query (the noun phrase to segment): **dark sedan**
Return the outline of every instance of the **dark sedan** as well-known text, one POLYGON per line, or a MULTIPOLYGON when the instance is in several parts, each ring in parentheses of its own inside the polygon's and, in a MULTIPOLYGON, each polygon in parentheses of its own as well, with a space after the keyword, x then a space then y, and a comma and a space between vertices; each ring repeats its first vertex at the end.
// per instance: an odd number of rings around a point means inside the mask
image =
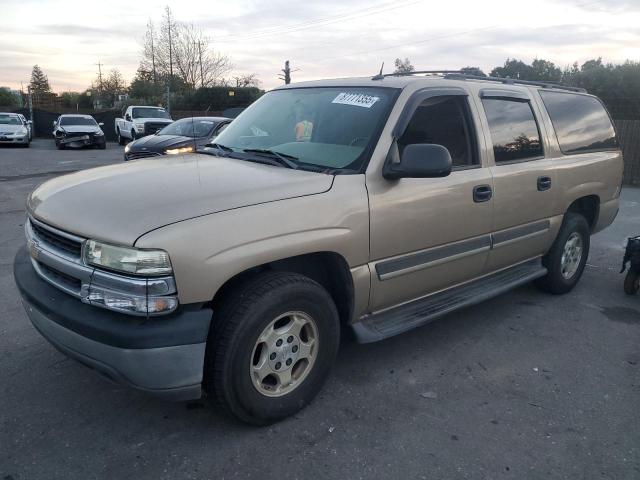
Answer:
POLYGON ((53 122, 54 129, 53 134, 56 146, 59 150, 68 147, 74 147, 78 148, 88 146, 94 146, 101 149, 106 149, 105 135, 101 128, 104 123, 97 123, 93 117, 89 115, 71 114, 65 114, 60 116, 57 120, 53 122))
POLYGON ((155 134, 144 137, 131 142, 125 148, 124 161, 170 154, 190 153, 212 141, 233 119, 223 117, 192 117, 178 120, 162 129, 155 134))

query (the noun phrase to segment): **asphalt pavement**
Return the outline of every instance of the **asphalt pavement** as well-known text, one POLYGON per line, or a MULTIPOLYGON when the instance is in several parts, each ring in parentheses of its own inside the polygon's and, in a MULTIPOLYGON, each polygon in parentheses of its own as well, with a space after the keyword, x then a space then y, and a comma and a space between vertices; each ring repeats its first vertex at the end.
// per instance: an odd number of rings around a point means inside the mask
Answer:
POLYGON ((333 374, 316 400, 297 415, 271 427, 253 428, 235 422, 204 402, 167 403, 113 384, 58 352, 36 332, 25 315, 12 276, 12 258, 23 241, 24 206, 27 194, 43 181, 66 172, 122 161, 122 147, 109 143, 106 150, 55 150, 52 140, 35 140, 30 149, 0 148, 0 480, 49 479, 236 479, 557 479, 640 479, 640 296, 625 296, 619 271, 625 238, 640 233, 640 188, 623 188, 620 214, 612 227, 594 236, 588 264, 580 284, 567 296, 550 296, 529 285, 384 342, 361 346, 345 339, 333 374))

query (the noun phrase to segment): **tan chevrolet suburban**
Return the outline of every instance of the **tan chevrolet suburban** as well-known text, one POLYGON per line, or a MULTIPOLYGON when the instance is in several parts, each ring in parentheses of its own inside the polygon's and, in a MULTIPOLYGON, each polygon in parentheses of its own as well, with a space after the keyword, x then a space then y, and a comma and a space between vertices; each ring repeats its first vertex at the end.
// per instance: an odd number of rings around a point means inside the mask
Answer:
POLYGON ((351 331, 359 342, 372 342, 396 335, 530 281, 553 294, 568 293, 580 279, 589 253, 590 235, 610 225, 618 210, 623 162, 611 121, 600 100, 578 89, 505 79, 478 78, 455 73, 420 72, 413 74, 330 80, 288 85, 265 94, 201 152, 90 169, 49 180, 28 197, 27 246, 16 255, 14 275, 33 326, 60 351, 121 383, 174 400, 197 399, 205 392, 240 420, 263 425, 295 413, 317 395, 336 357, 341 333, 351 331))

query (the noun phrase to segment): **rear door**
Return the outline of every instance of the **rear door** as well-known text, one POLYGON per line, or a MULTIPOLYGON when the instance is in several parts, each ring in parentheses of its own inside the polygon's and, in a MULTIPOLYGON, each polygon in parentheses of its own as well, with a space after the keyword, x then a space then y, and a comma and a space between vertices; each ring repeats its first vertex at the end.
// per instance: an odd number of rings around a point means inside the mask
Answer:
POLYGON ((483 120, 493 156, 491 169, 494 191, 494 212, 492 245, 485 271, 490 272, 545 253, 548 249, 557 230, 558 219, 554 217, 557 199, 557 177, 554 160, 545 155, 548 148, 547 136, 542 123, 538 121, 540 115, 536 105, 532 100, 528 89, 524 88, 511 90, 487 88, 479 91, 479 99, 483 112, 483 120))

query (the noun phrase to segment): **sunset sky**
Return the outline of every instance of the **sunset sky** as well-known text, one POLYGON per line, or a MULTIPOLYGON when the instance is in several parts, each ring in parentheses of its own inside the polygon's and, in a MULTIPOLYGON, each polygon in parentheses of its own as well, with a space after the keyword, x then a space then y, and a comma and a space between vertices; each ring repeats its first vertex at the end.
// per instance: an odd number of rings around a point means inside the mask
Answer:
POLYGON ((1 15, 0 85, 16 88, 28 83, 32 66, 37 63, 48 76, 54 91, 85 90, 97 74, 97 63, 101 62, 106 70, 117 67, 130 82, 140 61, 141 40, 147 21, 160 22, 164 4, 170 5, 177 20, 193 23, 208 35, 216 49, 229 56, 235 67, 232 74, 256 72, 266 90, 281 83, 277 76, 285 60, 291 60, 294 81, 311 79, 374 74, 384 60, 387 72, 392 70, 395 57, 408 57, 417 69, 459 68, 466 65, 479 66, 487 71, 513 57, 529 62, 536 58, 548 59, 562 67, 600 55, 606 61, 640 60, 640 0, 540 0, 535 3, 515 0, 457 0, 437 1, 397 0, 309 1, 275 0, 267 2, 238 0, 190 1, 112 0, 108 2, 33 0, 0 0, 1 15))

